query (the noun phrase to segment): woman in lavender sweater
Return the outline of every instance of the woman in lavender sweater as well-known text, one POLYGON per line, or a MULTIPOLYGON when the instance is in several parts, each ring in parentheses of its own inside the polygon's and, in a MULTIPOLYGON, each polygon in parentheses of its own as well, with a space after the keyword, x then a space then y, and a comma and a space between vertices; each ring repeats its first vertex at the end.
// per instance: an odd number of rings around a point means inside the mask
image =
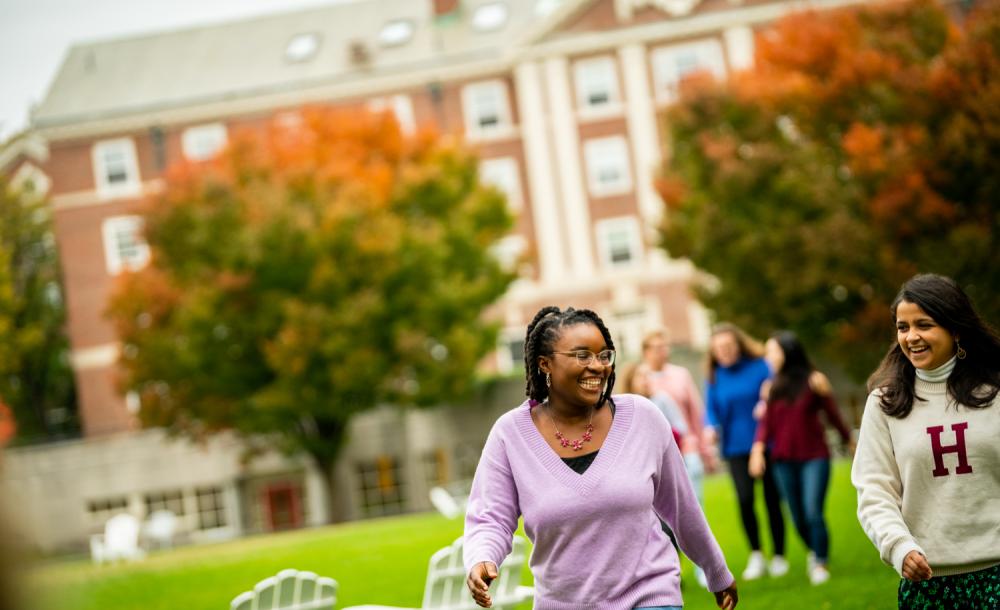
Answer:
POLYGON ((527 328, 525 354, 528 401, 500 417, 489 434, 475 477, 467 508, 464 551, 468 587, 478 606, 490 607, 489 583, 498 575, 497 567, 510 551, 520 516, 534 546, 530 561, 535 583, 535 610, 657 610, 681 608, 678 555, 658 523, 661 518, 675 532, 680 549, 705 571, 708 585, 721 609, 732 610, 738 602, 736 585, 687 479, 684 463, 665 418, 649 400, 635 395, 612 396, 615 354, 611 335, 593 311, 544 307, 527 328))

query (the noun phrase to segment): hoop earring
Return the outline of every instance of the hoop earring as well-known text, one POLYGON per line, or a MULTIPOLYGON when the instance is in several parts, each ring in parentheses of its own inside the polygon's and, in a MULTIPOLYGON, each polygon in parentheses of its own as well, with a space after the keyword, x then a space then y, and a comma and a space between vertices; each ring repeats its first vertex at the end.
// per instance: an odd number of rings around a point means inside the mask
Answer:
POLYGON ((956 340, 957 351, 956 354, 957 359, 963 360, 967 357, 967 353, 965 349, 961 347, 958 341, 956 340))
POLYGON ((546 376, 546 386, 551 389, 551 373, 547 371, 546 376))

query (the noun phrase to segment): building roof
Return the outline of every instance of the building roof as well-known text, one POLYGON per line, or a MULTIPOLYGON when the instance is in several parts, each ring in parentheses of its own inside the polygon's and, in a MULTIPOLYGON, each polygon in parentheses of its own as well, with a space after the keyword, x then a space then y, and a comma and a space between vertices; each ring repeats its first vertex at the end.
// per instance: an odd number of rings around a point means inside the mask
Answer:
MULTIPOLYGON (((465 0, 456 14, 435 17, 431 0, 355 0, 328 6, 201 27, 74 45, 68 54, 43 102, 36 109, 31 117, 34 128, 53 127, 186 106, 232 100, 396 74, 406 74, 415 70, 501 57, 511 42, 543 20, 539 11, 553 10, 561 3, 550 0, 465 0), (501 24, 493 29, 476 28, 476 20, 489 18, 492 5, 493 17, 507 13, 501 24), (394 23, 396 37, 405 39, 394 43, 379 38, 390 33, 386 26, 394 23), (412 26, 412 36, 406 39, 407 25, 412 26)), ((575 4, 579 1, 563 0, 562 4, 575 4)))

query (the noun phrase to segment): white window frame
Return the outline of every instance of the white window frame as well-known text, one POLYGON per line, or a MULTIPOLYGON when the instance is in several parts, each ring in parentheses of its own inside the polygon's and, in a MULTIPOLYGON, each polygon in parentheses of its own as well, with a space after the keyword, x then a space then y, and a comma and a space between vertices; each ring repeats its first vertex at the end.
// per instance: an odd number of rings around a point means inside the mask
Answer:
POLYGON ((35 193, 42 196, 47 195, 51 187, 51 179, 41 170, 33 164, 29 162, 22 165, 13 176, 10 183, 15 189, 21 189, 30 190, 35 193))
POLYGON ((722 44, 717 38, 707 38, 684 43, 656 48, 651 52, 651 63, 653 74, 655 97, 658 103, 673 103, 677 98, 679 84, 684 77, 696 71, 707 71, 720 81, 726 79, 727 71, 722 44), (681 69, 678 64, 679 59, 696 56, 696 67, 691 69, 681 69))
POLYGON ((576 106, 581 116, 604 116, 621 112, 622 108, 618 79, 617 64, 613 56, 599 56, 576 61, 573 65, 575 92, 576 96, 576 106), (606 101, 595 103, 591 100, 593 94, 602 94, 606 95, 606 101))
POLYGON ((134 140, 128 137, 100 141, 95 143, 92 148, 92 161, 96 187, 98 194, 101 198, 113 198, 140 195, 142 187, 134 140), (112 182, 109 178, 109 160, 111 154, 116 154, 120 156, 120 168, 124 173, 125 179, 118 182, 112 182))
POLYGON ((481 182, 495 187, 506 195, 509 211, 518 212, 523 208, 523 194, 518 163, 514 157, 499 157, 497 158, 485 159, 480 162, 479 169, 479 176, 481 182))
POLYGON ((204 161, 214 158, 226 145, 228 141, 226 126, 221 122, 193 126, 184 130, 181 137, 183 153, 189 161, 204 161))
POLYGON ((410 96, 403 94, 398 94, 394 95, 374 98, 369 101, 367 105, 369 111, 374 113, 387 112, 392 112, 398 123, 402 132, 408 136, 416 132, 416 124, 413 106, 410 96))
POLYGON ((106 264, 109 274, 116 275, 125 270, 135 271, 144 267, 148 264, 150 257, 150 248, 143 235, 144 222, 141 216, 130 215, 110 217, 104 220, 102 224, 102 232, 106 264), (135 243, 130 247, 135 250, 131 256, 123 256, 123 247, 121 241, 122 235, 130 235, 135 243))
POLYGON ((500 333, 497 344, 496 357, 497 371, 503 374, 509 374, 515 372, 519 366, 523 369, 523 358, 519 359, 515 359, 511 344, 518 343, 522 343, 522 353, 525 348, 524 343, 524 332, 523 328, 516 327, 506 329, 500 333))
POLYGON ((625 194, 631 192, 633 185, 631 173, 631 165, 628 144, 625 138, 621 135, 589 139, 584 142, 584 156, 587 175, 588 189, 592 197, 604 197, 625 194), (601 179, 606 168, 615 169, 619 177, 614 182, 607 182, 601 179))
POLYGON ((474 30, 481 32, 488 32, 498 30, 504 27, 508 21, 510 10, 506 3, 502 1, 496 1, 479 5, 473 11, 471 22, 474 30))
POLYGON ((519 263, 522 262, 522 258, 528 247, 527 239, 522 235, 515 234, 506 236, 497 241, 491 248, 491 254, 505 271, 516 272, 519 263))
POLYGON ((502 79, 485 80, 465 85, 462 90, 462 97, 463 113, 467 136, 473 139, 488 139, 508 136, 512 134, 513 128, 507 86, 502 79), (496 116, 496 123, 491 125, 482 125, 481 119, 492 115, 496 116))
POLYGON ((394 19, 385 23, 381 29, 378 36, 380 44, 384 47, 394 47, 403 45, 409 42, 414 37, 415 27, 412 19, 394 19))
POLYGON ((598 221, 595 226, 598 248, 602 264, 607 268, 626 268, 640 265, 642 261, 643 249, 642 235, 638 219, 634 216, 624 216, 598 221), (628 260, 613 261, 616 250, 614 240, 624 233, 629 254, 628 260))

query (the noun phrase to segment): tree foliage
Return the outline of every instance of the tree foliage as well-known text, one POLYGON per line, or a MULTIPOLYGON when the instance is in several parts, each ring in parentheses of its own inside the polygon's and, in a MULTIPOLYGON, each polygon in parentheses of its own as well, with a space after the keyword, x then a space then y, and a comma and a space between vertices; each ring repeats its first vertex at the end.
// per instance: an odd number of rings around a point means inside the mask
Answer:
POLYGON ((656 184, 669 209, 662 242, 673 255, 685 256, 720 281, 699 291, 704 302, 721 316, 762 334, 778 328, 791 328, 860 379, 870 371, 891 340, 887 306, 903 281, 916 272, 947 273, 968 288, 988 320, 1000 320, 1000 257, 994 245, 1000 220, 1000 15, 997 3, 988 3, 958 24, 930 0, 788 16, 758 37, 755 67, 720 86, 697 78, 688 83, 681 102, 667 114, 671 159, 666 162, 656 184))
POLYGON ((509 230, 512 222, 501 194, 477 183, 477 160, 468 152, 428 134, 405 138, 391 117, 314 109, 305 111, 301 125, 240 134, 213 164, 172 169, 163 192, 146 209, 146 232, 153 254, 150 267, 125 277, 109 308, 123 342, 124 384, 140 393, 142 422, 197 437, 227 428, 290 452, 307 452, 327 476, 344 442, 351 416, 382 403, 430 405, 460 397, 471 388, 474 367, 495 345, 496 327, 484 320, 483 311, 500 296, 512 278, 491 255, 491 246, 509 230))
POLYGON ((9 406, 17 431, 15 442, 26 443, 50 439, 75 433, 75 386, 68 358, 68 345, 64 330, 65 316, 58 256, 52 232, 49 204, 29 186, 17 189, 0 177, 0 402, 9 406))

